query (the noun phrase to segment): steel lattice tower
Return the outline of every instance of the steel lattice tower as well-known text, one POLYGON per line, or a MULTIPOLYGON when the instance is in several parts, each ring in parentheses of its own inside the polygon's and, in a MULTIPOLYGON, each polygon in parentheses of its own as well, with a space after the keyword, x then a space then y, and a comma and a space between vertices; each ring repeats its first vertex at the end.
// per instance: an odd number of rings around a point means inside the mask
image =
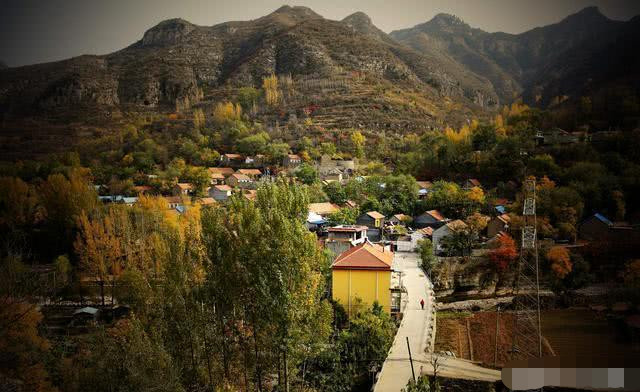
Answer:
POLYGON ((513 336, 512 358, 542 357, 542 339, 540 319, 539 276, 538 249, 536 230, 536 183, 534 178, 527 178, 523 185, 523 221, 520 257, 517 270, 514 301, 515 311, 515 322, 513 336))

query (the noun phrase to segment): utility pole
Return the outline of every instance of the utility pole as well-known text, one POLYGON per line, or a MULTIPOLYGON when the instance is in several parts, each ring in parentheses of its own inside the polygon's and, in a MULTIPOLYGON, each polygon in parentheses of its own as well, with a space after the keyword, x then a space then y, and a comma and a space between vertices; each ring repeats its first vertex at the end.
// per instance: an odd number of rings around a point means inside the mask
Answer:
POLYGON ((495 342, 494 361, 494 367, 497 366, 497 360, 498 346, 499 326, 499 313, 500 309, 499 305, 497 306, 496 317, 495 342))
POLYGON ((406 337, 407 346, 409 355, 410 362, 412 374, 413 380, 415 384, 416 381, 414 369, 412 357, 411 351, 409 343, 409 339, 410 338, 406 337))

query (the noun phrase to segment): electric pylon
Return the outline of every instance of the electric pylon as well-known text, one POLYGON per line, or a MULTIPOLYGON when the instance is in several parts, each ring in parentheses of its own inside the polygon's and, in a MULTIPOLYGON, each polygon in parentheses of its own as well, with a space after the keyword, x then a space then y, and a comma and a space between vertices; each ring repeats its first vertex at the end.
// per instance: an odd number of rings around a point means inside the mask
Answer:
POLYGON ((514 303, 515 309, 515 321, 513 337, 512 357, 522 359, 529 357, 542 357, 542 340, 540 316, 539 276, 538 249, 536 227, 536 185, 535 178, 526 178, 523 187, 523 219, 521 247, 516 279, 514 303))

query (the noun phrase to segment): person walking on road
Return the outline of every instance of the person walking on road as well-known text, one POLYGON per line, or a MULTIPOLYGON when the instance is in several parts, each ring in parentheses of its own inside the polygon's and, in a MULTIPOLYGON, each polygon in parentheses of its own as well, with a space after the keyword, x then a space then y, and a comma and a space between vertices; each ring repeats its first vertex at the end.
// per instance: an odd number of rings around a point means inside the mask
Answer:
POLYGON ((420 304, 423 311, 424 309, 424 299, 421 299, 420 304))

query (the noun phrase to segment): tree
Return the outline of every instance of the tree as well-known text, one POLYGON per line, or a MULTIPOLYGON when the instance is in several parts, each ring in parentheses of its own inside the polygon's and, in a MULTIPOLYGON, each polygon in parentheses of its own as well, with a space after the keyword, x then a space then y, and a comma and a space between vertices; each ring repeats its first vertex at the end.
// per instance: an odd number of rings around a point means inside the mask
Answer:
POLYGON ((345 188, 338 182, 331 182, 327 184, 323 188, 329 199, 333 203, 341 205, 345 203, 348 199, 345 188))
POLYGON ((264 153, 270 140, 269 135, 265 132, 261 132, 254 135, 251 135, 243 138, 238 141, 238 152, 243 154, 252 156, 257 154, 264 153))
POLYGON ((205 122, 205 116, 203 110, 199 108, 195 108, 193 112, 193 124, 195 129, 200 129, 204 126, 205 122))
POLYGON ((420 257, 421 261, 421 267, 425 272, 429 276, 431 276, 432 271, 436 264, 437 259, 434 255, 432 241, 426 238, 418 241, 418 253, 420 257))
POLYGON ((278 104, 281 98, 282 94, 278 87, 278 79, 276 75, 272 74, 263 78, 263 88, 267 105, 274 106, 278 104))
MULTIPOLYGON (((114 327, 107 330, 100 331, 90 344, 87 351, 82 352, 72 359, 70 379, 75 372, 78 391, 87 390, 101 392, 121 390, 134 391, 184 391, 180 381, 178 368, 174 367, 172 359, 156 336, 146 331, 140 321, 135 316, 129 319, 118 321, 114 327)), ((71 384, 71 380, 66 381, 71 384)))
POLYGON ((242 107, 238 104, 235 105, 231 102, 218 102, 214 108, 213 113, 213 118, 217 125, 224 125, 234 121, 240 120, 242 115, 242 107))
POLYGON ((306 163, 302 163, 297 169, 295 173, 296 178, 298 178, 303 184, 310 185, 316 182, 318 178, 318 174, 314 167, 306 163))
POLYGON ((506 271, 511 264, 515 261, 518 255, 515 243, 512 237, 506 234, 504 234, 499 237, 494 246, 489 252, 489 258, 493 263, 498 272, 502 273, 506 271))
MULTIPOLYGON (((324 278, 323 271, 329 266, 324 254, 317 245, 315 235, 307 230, 304 223, 308 212, 308 196, 304 188, 282 180, 274 184, 268 184, 258 189, 255 201, 250 202, 242 198, 232 198, 226 209, 208 209, 203 212, 203 233, 205 248, 209 261, 207 269, 206 298, 216 309, 217 320, 212 326, 217 330, 216 347, 220 347, 218 361, 223 364, 223 369, 228 369, 234 359, 251 358, 251 364, 245 361, 244 366, 251 366, 247 379, 253 381, 254 389, 261 389, 267 375, 279 374, 278 380, 283 390, 297 377, 297 373, 306 358, 319 350, 331 333, 330 305, 322 299, 324 278), (315 327, 312 331, 307 327, 312 321, 315 327), (242 331, 236 328, 243 324, 242 331), (237 347, 232 342, 239 342, 237 347)), ((230 381, 230 372, 224 370, 225 378, 230 381)))
POLYGON ((0 348, 3 379, 3 385, 10 380, 17 380, 20 384, 20 390, 41 392, 58 391, 53 385, 46 366, 47 357, 50 349, 50 343, 38 334, 38 326, 44 317, 38 309, 30 304, 17 302, 9 302, 1 301, 0 306, 0 324, 4 324, 10 321, 5 328, 0 328, 0 348))
POLYGON ((364 151, 364 147, 366 139, 364 135, 358 130, 353 130, 350 136, 350 140, 353 148, 352 152, 354 156, 358 158, 362 158, 364 151))
POLYGON ((334 213, 328 216, 328 220, 331 225, 339 225, 343 224, 346 225, 350 225, 355 224, 357 219, 359 215, 359 211, 355 208, 345 207, 334 213))
POLYGON ((49 250, 55 255, 66 253, 73 242, 77 220, 82 214, 93 211, 97 205, 97 196, 89 181, 87 172, 80 169, 73 169, 69 174, 68 180, 63 174, 52 174, 38 187, 39 197, 46 214, 47 242, 49 250))
POLYGON ((552 272, 553 272, 556 278, 561 279, 565 278, 572 270, 572 265, 570 255, 568 250, 564 247, 558 246, 553 246, 548 252, 546 256, 550 263, 552 272))
POLYGON ((110 208, 106 216, 91 219, 84 211, 78 219, 79 231, 78 236, 74 244, 75 249, 81 264, 81 270, 89 276, 97 280, 100 286, 100 292, 103 306, 105 303, 105 296, 104 287, 109 275, 114 275, 120 269, 118 265, 121 260, 121 244, 119 239, 116 234, 116 209, 110 208))

